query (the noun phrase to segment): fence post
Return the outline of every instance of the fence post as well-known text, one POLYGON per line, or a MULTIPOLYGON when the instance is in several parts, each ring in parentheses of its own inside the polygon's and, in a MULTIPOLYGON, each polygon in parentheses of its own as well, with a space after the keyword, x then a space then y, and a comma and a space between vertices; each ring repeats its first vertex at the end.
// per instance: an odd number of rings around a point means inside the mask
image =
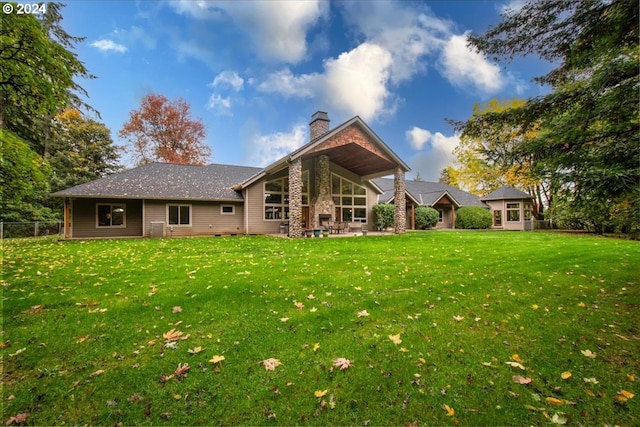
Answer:
POLYGON ((38 221, 35 221, 34 224, 34 237, 37 237, 38 235, 38 221))

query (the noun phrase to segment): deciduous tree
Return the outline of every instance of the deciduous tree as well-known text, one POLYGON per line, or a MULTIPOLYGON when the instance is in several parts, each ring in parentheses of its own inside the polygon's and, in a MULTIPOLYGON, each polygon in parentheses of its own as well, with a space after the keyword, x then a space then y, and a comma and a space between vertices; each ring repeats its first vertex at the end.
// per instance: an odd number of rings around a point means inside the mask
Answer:
POLYGON ((204 142, 205 134, 205 127, 201 120, 191 118, 189 103, 181 99, 170 101, 162 95, 150 94, 142 99, 140 109, 131 111, 128 120, 118 134, 129 142, 131 151, 139 164, 144 164, 155 161, 160 161, 185 164, 206 164, 212 151, 204 142))

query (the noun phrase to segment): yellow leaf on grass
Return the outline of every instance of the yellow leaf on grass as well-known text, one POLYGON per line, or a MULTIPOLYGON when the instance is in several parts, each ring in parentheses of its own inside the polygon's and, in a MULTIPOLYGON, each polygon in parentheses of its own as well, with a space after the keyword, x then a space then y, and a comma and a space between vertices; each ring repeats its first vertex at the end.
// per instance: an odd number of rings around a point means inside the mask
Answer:
POLYGON ((320 348, 320 344, 319 343, 315 343, 313 347, 313 351, 315 352, 320 348))
POLYGON ((328 389, 324 389, 326 390, 316 390, 314 393, 315 397, 319 397, 318 398, 325 396, 328 392, 328 389))
POLYGON ((549 403, 557 405, 562 405, 564 402, 562 400, 552 397, 547 397, 545 400, 549 403))
POLYGON ((585 356, 589 358, 595 358, 597 354, 592 352, 592 351, 588 349, 586 350, 581 350, 581 353, 585 356))
POLYGON ((621 390, 616 394, 615 399, 620 402, 625 402, 629 399, 633 398, 635 395, 632 393, 625 390, 621 390))
POLYGON ((225 358, 224 356, 214 355, 209 361, 209 362, 214 364, 219 363, 224 360, 225 360, 225 358))
POLYGON ((578 306, 583 308, 587 306, 586 305, 584 302, 580 302, 578 305, 578 306))
POLYGON ((445 404, 444 403, 443 408, 447 413, 447 416, 452 417, 455 415, 455 410, 449 406, 445 404))
POLYGON ((388 336, 391 341, 396 345, 399 345, 402 341, 400 338, 400 334, 395 334, 397 335, 390 335, 388 336))
POLYGON ((627 378, 630 382, 634 382, 635 380, 635 376, 633 374, 629 374, 628 373, 627 378))
POLYGON ((562 379, 565 380, 571 377, 572 375, 573 374, 569 371, 566 371, 562 373, 561 376, 562 379))
POLYGON ((533 310, 536 310, 540 307, 536 304, 533 304, 532 306, 533 310))
POLYGON ((521 363, 523 362, 519 355, 517 354, 513 354, 511 357, 512 360, 516 362, 521 363))

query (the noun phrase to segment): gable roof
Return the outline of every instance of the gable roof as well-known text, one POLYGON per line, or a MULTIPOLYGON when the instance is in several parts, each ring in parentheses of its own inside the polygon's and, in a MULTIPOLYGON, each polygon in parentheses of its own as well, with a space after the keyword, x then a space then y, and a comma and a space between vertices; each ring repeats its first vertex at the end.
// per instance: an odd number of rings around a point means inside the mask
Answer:
POLYGON ((482 197, 481 200, 485 201, 500 200, 525 199, 533 199, 533 197, 527 193, 514 188, 510 186, 501 186, 501 187, 487 195, 482 197))
POLYGON ((355 170, 351 166, 343 164, 340 159, 358 157, 358 154, 365 154, 365 150, 360 148, 360 151, 356 152, 357 149, 351 148, 347 146, 342 146, 332 149, 330 156, 333 162, 352 171, 360 176, 368 175, 368 170, 374 168, 378 168, 377 173, 388 175, 396 165, 408 172, 411 168, 385 144, 380 138, 358 115, 349 120, 330 130, 290 153, 267 166, 264 169, 240 184, 237 188, 245 188, 258 180, 267 174, 275 173, 283 169, 287 168, 290 162, 299 158, 305 158, 310 155, 318 153, 314 151, 328 140, 353 125, 357 125, 377 146, 384 154, 390 158, 393 163, 393 167, 389 161, 381 159, 377 156, 373 156, 369 158, 359 159, 362 166, 362 170, 355 170))
MULTIPOLYGON (((433 207, 443 196, 448 196, 456 207, 465 206, 472 206, 487 207, 480 198, 472 194, 449 185, 435 182, 407 180, 405 183, 407 196, 416 204, 433 207)), ((387 178, 379 178, 372 181, 385 192, 379 199, 381 203, 387 203, 394 199, 394 180, 387 178)))
POLYGON ((243 200, 241 193, 232 189, 233 185, 243 181, 259 172, 261 168, 215 164, 204 166, 189 165, 166 163, 152 163, 131 169, 51 194, 56 197, 81 197, 133 198, 154 199, 189 200, 243 200))

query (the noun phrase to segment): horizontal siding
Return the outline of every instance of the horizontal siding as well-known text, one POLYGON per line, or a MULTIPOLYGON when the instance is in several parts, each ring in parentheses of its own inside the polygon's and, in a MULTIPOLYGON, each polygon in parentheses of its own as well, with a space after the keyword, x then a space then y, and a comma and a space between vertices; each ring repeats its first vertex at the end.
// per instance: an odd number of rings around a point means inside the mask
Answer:
POLYGON ((73 238, 112 237, 130 237, 142 235, 142 204, 140 200, 125 200, 91 199, 77 198, 72 201, 72 226, 71 235, 73 238), (97 204, 125 204, 125 227, 97 227, 97 204))
POLYGON ((151 222, 164 222, 166 235, 170 237, 189 236, 218 235, 225 234, 244 234, 243 222, 244 214, 243 203, 195 202, 146 200, 145 203, 145 227, 144 236, 150 236, 151 222), (191 205, 191 224, 187 226, 181 225, 168 225, 167 205, 191 205), (223 206, 234 206, 234 214, 221 214, 221 208, 223 206))

